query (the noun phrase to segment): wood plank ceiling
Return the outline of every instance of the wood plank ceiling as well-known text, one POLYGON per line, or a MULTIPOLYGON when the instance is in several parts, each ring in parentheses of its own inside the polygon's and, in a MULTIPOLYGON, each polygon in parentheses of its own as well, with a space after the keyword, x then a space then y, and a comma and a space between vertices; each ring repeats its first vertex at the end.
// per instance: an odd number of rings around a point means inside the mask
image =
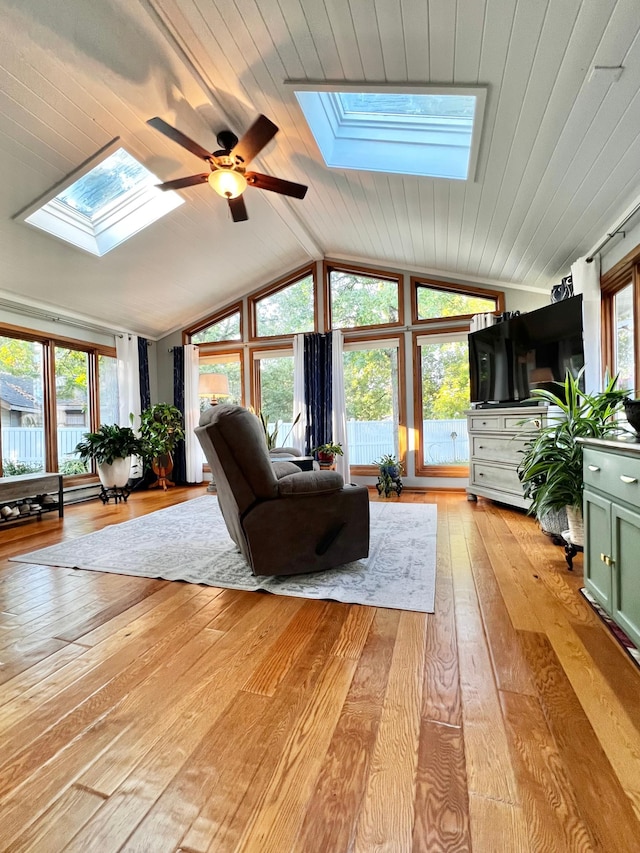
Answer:
POLYGON ((637 0, 245 0, 88 0, 76 4, 58 0, 0 0, 4 23, 0 37, 0 177, 2 181, 0 235, 2 290, 74 310, 156 338, 309 259, 323 255, 437 272, 441 275, 524 285, 547 290, 618 221, 640 192, 640 18, 637 0), (256 162, 261 170, 311 186, 305 201, 288 201, 251 189, 248 195, 249 223, 231 224, 224 204, 204 188, 186 190, 182 207, 100 260, 88 257, 10 219, 116 135, 163 180, 199 171, 198 161, 144 125, 146 118, 158 114, 213 150, 216 131, 228 125, 240 135, 260 111, 276 122, 282 130, 256 162), (476 182, 468 183, 326 168, 286 79, 367 82, 483 84, 489 88, 476 182), (594 66, 623 67, 620 79, 591 73, 594 66))

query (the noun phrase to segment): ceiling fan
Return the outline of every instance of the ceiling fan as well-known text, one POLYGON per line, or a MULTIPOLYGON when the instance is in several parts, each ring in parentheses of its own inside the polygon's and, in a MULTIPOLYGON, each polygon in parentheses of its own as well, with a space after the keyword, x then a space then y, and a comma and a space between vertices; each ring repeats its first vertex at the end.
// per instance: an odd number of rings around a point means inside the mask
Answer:
POLYGON ((299 199, 305 198, 307 186, 252 171, 246 171, 247 166, 278 132, 279 128, 264 115, 260 115, 239 141, 232 131, 222 130, 216 137, 221 149, 211 153, 159 117, 150 118, 146 123, 209 164, 210 172, 198 174, 158 184, 160 190, 175 190, 207 182, 218 194, 227 199, 233 222, 247 221, 248 216, 242 194, 248 185, 299 199))

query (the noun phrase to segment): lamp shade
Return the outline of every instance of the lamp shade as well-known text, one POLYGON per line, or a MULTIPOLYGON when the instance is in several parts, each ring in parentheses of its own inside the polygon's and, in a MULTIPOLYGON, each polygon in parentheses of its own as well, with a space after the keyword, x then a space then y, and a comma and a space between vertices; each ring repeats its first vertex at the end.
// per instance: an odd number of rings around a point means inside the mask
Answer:
POLYGON ((204 373, 199 375, 199 388, 198 393, 202 396, 211 396, 218 395, 229 396, 229 382, 228 378, 225 374, 209 373, 204 373))
POLYGON ((247 187, 247 182, 244 176, 235 170, 219 168, 209 174, 207 180, 211 187, 221 196, 227 198, 234 198, 240 195, 247 187))

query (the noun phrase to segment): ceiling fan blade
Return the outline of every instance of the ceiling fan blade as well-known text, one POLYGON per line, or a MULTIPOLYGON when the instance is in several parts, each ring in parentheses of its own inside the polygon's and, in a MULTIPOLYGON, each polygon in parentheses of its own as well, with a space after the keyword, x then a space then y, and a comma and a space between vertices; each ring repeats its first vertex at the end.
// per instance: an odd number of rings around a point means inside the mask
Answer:
POLYGON ((308 188, 307 186, 259 173, 253 172, 247 172, 245 176, 248 184, 255 187, 300 199, 304 198, 308 188))
POLYGON ((157 185, 157 188, 164 191, 180 189, 207 182, 209 173, 202 173, 200 174, 194 175, 170 181, 157 185))
POLYGON ((264 115, 260 115, 247 131, 242 137, 232 151, 233 155, 241 158, 245 166, 262 150, 280 129, 264 115))
POLYGON ((167 123, 162 119, 158 117, 148 119, 146 123, 163 134, 170 139, 200 158, 208 161, 211 157, 211 152, 209 152, 197 143, 178 130, 167 123))
POLYGON ((248 221, 248 215, 243 197, 241 195, 234 198, 228 199, 229 208, 234 222, 248 221))

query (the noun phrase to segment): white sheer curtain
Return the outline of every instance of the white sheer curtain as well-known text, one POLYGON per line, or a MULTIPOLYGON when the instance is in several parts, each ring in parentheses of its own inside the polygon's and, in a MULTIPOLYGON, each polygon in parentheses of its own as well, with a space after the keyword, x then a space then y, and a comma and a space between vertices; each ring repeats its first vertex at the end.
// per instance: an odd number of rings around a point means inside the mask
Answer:
POLYGON ((343 477, 346 484, 350 482, 349 456, 348 449, 346 417, 346 409, 344 385, 343 334, 341 330, 333 330, 332 335, 332 418, 333 442, 342 444, 343 456, 336 456, 336 469, 343 477))
POLYGON ((118 393, 119 425, 125 427, 132 426, 130 414, 134 415, 133 429, 139 429, 141 408, 138 345, 138 336, 126 334, 116 338, 118 393))
POLYGON ((185 452, 186 482, 191 483, 201 483, 203 479, 203 466, 204 458, 201 448, 194 431, 199 421, 200 414, 198 389, 199 381, 199 347, 194 345, 184 345, 184 394, 185 452))
POLYGON ((596 255, 591 263, 586 263, 586 257, 579 258, 571 267, 574 295, 583 294, 583 331, 585 362, 585 391, 590 392, 596 392, 602 390, 601 343, 601 302, 600 279, 600 257, 596 255))
POLYGON ((290 445, 300 450, 305 453, 305 438, 306 416, 304 386, 304 334, 296 334, 293 341, 294 376, 293 413, 294 420, 298 413, 300 413, 300 419, 294 427, 291 436, 290 445))

